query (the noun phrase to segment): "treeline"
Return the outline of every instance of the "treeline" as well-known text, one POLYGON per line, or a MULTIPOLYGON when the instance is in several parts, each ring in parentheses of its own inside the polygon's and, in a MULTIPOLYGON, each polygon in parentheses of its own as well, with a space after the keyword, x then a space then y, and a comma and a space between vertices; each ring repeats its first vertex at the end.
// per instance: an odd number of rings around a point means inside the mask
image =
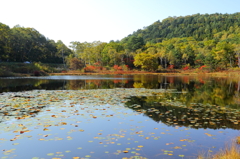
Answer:
POLYGON ((185 68, 187 69, 191 67, 194 68, 207 67, 211 69, 226 69, 230 67, 240 67, 240 34, 232 34, 224 31, 213 35, 216 38, 210 40, 206 39, 202 41, 198 41, 191 37, 183 38, 174 38, 167 40, 165 40, 160 43, 153 44, 148 42, 144 47, 145 48, 138 49, 134 57, 135 61, 134 62, 135 66, 147 69, 154 70, 161 68, 185 68))
POLYGON ((202 15, 198 14, 184 17, 169 17, 163 20, 162 22, 158 21, 147 27, 138 30, 132 34, 124 38, 120 41, 111 41, 108 43, 97 41, 91 43, 75 41, 71 42, 70 46, 71 50, 66 47, 61 41, 55 42, 46 38, 34 29, 30 28, 25 28, 17 26, 11 29, 7 26, 3 24, 0 25, 0 59, 3 61, 31 61, 68 63, 70 69, 81 69, 88 66, 103 67, 124 66, 128 68, 132 68, 136 67, 141 69, 154 71, 169 68, 182 68, 186 69, 191 68, 200 68, 207 67, 211 69, 224 69, 232 67, 240 67, 240 13, 230 14, 221 14, 217 13, 212 15, 206 14, 202 15))
POLYGON ((37 61, 35 62, 54 63, 62 63, 65 59, 65 57, 70 55, 72 52, 68 47, 64 45, 62 41, 60 40, 56 42, 47 38, 43 35, 39 33, 36 29, 32 28, 25 28, 18 25, 12 28, 4 24, 0 23, 0 61, 5 62, 21 62, 28 61, 32 62, 37 61))
POLYGON ((155 70, 166 68, 198 68, 207 67, 211 69, 225 69, 231 67, 240 67, 240 13, 230 14, 221 14, 217 13, 212 15, 207 14, 203 15, 198 14, 184 17, 170 17, 161 21, 163 22, 158 21, 147 27, 142 30, 140 29, 127 37, 119 41, 112 41, 108 43, 103 43, 99 42, 89 43, 72 42, 71 46, 76 58, 81 59, 86 64, 92 65, 99 62, 104 66, 123 65, 127 65, 131 67, 139 67, 143 69, 157 71, 155 70))

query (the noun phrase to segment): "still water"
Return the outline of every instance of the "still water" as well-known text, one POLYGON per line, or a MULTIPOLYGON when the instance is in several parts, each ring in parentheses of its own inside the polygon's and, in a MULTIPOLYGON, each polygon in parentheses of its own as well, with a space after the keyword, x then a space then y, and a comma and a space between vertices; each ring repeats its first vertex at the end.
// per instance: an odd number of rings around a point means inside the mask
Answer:
POLYGON ((214 154, 239 135, 240 123, 240 80, 227 78, 212 78, 205 76, 175 76, 141 75, 107 75, 103 76, 59 76, 16 78, 0 78, 0 85, 0 137, 1 159, 14 158, 18 159, 27 158, 33 159, 72 158, 151 158, 195 158, 200 154, 214 154))

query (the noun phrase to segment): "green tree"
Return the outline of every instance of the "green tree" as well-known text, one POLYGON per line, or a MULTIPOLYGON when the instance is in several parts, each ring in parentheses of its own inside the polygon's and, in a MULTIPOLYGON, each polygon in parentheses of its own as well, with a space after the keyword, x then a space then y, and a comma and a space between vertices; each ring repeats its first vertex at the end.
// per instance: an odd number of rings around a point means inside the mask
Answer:
POLYGON ((193 49, 190 45, 187 45, 187 46, 184 51, 184 55, 185 53, 187 58, 187 63, 188 63, 192 66, 196 65, 195 64, 195 53, 193 49))
POLYGON ((57 55, 62 58, 62 62, 66 68, 66 63, 65 58, 71 54, 72 53, 70 49, 67 47, 66 46, 61 40, 58 40, 56 44, 57 44, 57 55))
POLYGON ((144 45, 143 39, 141 37, 137 37, 133 36, 129 38, 125 46, 125 49, 129 49, 132 53, 133 52, 140 48, 144 45))
POLYGON ((103 63, 106 65, 111 65, 109 66, 117 65, 121 65, 123 61, 123 56, 124 56, 129 52, 125 52, 123 47, 121 43, 111 42, 107 44, 106 44, 103 50, 102 51, 103 63))
POLYGON ((157 61, 154 55, 149 54, 142 52, 144 53, 140 53, 138 54, 133 58, 135 59, 134 64, 137 67, 141 67, 142 69, 151 70, 151 71, 156 70, 158 66, 157 61))
POLYGON ((231 67, 233 67, 234 57, 234 50, 233 45, 230 45, 232 44, 225 42, 227 41, 223 41, 219 42, 216 46, 216 47, 213 52, 214 54, 214 59, 218 62, 216 63, 220 66, 219 67, 223 68, 227 68, 228 64, 231 67))
POLYGON ((238 62, 238 66, 240 69, 240 44, 235 44, 234 47, 234 51, 236 55, 238 62))
POLYGON ((4 24, 0 23, 0 61, 7 61, 10 57, 11 48, 10 45, 10 37, 11 35, 9 26, 8 26, 4 24))
POLYGON ((161 47, 160 47, 158 48, 157 49, 157 53, 155 55, 159 60, 160 62, 158 63, 166 68, 167 67, 167 63, 166 59, 167 61, 166 52, 165 48, 161 47), (165 65, 164 63, 165 61, 165 65))

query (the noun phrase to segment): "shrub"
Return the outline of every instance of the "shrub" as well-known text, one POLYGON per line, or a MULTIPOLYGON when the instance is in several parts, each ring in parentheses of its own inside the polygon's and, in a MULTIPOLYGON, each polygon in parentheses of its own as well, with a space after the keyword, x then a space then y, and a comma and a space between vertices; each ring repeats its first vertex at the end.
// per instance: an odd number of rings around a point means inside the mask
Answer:
POLYGON ((118 65, 114 65, 113 67, 115 71, 116 70, 118 69, 118 65))
POLYGON ((82 61, 76 58, 72 58, 72 60, 71 58, 69 62, 70 68, 71 69, 75 70, 83 68, 83 64, 82 61))
POLYGON ((168 69, 173 69, 174 67, 174 65, 169 65, 168 69))
POLYGON ((119 70, 123 70, 123 68, 121 66, 115 65, 114 64, 113 68, 115 71, 119 70))
POLYGON ((33 74, 35 76, 40 76, 40 72, 38 71, 34 71, 33 74))
POLYGON ((128 71, 129 70, 129 66, 127 65, 123 65, 122 68, 124 71, 128 71))
POLYGON ((26 74, 30 72, 30 70, 26 67, 22 66, 24 67, 20 67, 13 69, 14 72, 21 73, 25 73, 26 74))
POLYGON ((46 76, 47 74, 47 73, 41 70, 39 71, 34 71, 33 74, 35 76, 46 76))
POLYGON ((89 65, 87 65, 84 69, 85 72, 95 72, 95 68, 96 70, 95 66, 89 65))
POLYGON ((6 67, 0 67, 0 77, 6 77, 15 76, 14 73, 13 73, 5 68, 6 67))
POLYGON ((201 70, 205 67, 207 66, 205 65, 201 66, 199 69, 201 70))
POLYGON ((184 70, 188 70, 189 68, 189 66, 187 66, 182 69, 184 70))

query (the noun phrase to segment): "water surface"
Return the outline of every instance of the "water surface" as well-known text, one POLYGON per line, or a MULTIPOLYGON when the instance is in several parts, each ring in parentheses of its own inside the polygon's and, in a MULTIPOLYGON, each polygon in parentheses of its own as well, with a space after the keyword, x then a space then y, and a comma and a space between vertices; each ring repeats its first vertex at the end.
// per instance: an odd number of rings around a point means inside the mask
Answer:
POLYGON ((0 78, 0 89, 2 93, 0 97, 0 112, 1 158, 46 158, 72 158, 76 157, 87 158, 182 158, 195 158, 200 153, 215 153, 239 134, 239 124, 240 120, 239 109, 239 84, 238 80, 223 78, 215 78, 187 76, 153 76, 139 75, 131 76, 123 75, 109 76, 60 76, 21 78, 0 78))

